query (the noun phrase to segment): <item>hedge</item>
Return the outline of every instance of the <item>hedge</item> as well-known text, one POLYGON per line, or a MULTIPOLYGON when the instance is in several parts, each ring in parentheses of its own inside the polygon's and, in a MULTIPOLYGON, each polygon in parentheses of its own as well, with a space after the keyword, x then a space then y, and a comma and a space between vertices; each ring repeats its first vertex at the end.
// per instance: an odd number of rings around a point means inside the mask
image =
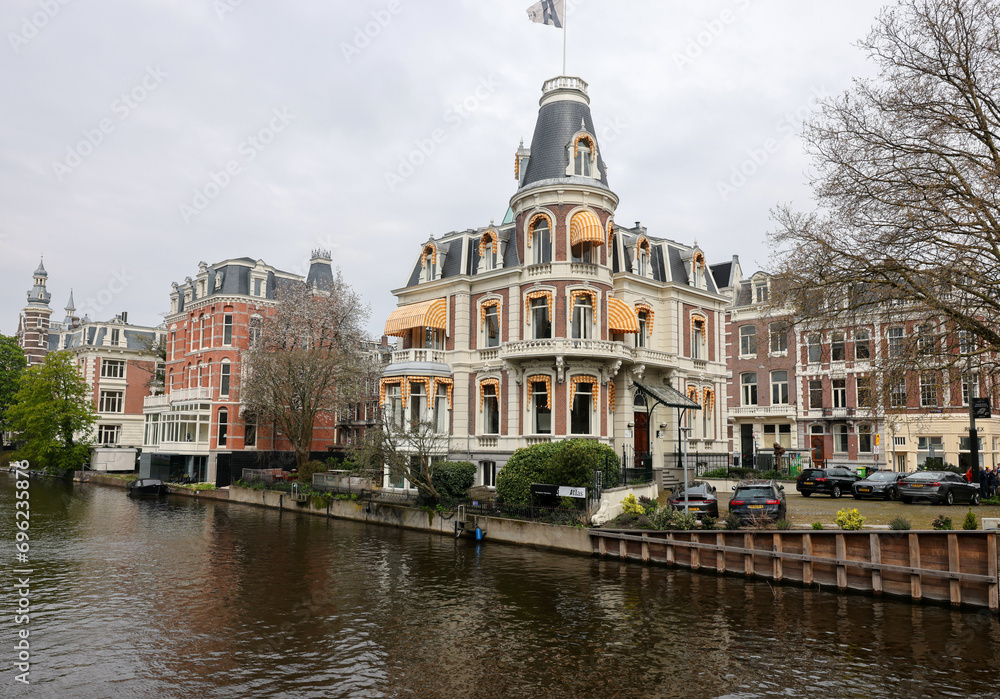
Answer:
POLYGON ((544 483, 556 485, 592 487, 593 471, 600 470, 604 473, 604 482, 617 484, 620 478, 620 464, 618 456, 610 446, 591 440, 570 439, 557 442, 544 443, 516 450, 497 475, 497 498, 505 503, 526 505, 530 503, 530 484, 535 483, 544 483))
POLYGON ((435 465, 432 477, 432 484, 439 495, 443 498, 465 498, 468 490, 474 485, 475 480, 476 466, 468 462, 443 462, 435 465))

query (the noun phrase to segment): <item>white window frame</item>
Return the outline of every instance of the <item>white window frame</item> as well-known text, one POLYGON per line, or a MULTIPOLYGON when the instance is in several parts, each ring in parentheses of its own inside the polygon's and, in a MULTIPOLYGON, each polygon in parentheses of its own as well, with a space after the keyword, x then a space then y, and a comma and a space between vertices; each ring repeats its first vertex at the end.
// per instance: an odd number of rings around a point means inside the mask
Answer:
POLYGON ((776 370, 770 372, 771 390, 771 405, 789 405, 789 383, 787 370, 776 370), (783 380, 780 376, 783 375, 783 380))
POLYGON ((102 359, 101 364, 101 369, 100 374, 101 378, 116 379, 126 379, 126 368, 127 364, 125 360, 102 359), (113 366, 116 371, 109 371, 113 366))
POLYGON ((99 413, 112 413, 119 414, 124 412, 124 391, 118 390, 101 390, 99 394, 99 413))
POLYGON ((757 372, 744 372, 740 374, 741 398, 741 405, 746 407, 758 405, 759 398, 758 393, 758 377, 757 372), (753 377, 751 382, 747 377, 753 377))
POLYGON ((739 326, 740 357, 755 357, 757 353, 756 336, 756 326, 751 324, 739 326))

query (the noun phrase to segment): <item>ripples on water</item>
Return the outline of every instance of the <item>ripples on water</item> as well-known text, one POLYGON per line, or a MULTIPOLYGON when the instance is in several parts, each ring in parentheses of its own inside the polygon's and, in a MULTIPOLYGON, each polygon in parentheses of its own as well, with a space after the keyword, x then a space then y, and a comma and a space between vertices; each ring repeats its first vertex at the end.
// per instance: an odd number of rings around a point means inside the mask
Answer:
MULTIPOLYGON (((133 500, 117 489, 32 480, 33 685, 26 692, 13 685, 11 672, 0 681, 0 696, 113 697, 521 697, 824 697, 1000 696, 1000 628, 991 615, 924 607, 715 576, 468 541, 263 509, 186 499, 133 500)), ((14 540, 12 479, 0 477, 0 537, 14 540)), ((0 595, 5 610, 15 601, 7 585, 0 595)))

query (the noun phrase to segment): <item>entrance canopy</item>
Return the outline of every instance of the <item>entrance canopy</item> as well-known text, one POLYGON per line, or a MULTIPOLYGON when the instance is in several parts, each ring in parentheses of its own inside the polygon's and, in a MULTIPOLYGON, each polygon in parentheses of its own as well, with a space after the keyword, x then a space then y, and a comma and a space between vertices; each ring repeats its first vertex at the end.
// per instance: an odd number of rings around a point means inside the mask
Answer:
POLYGON ((385 334, 392 336, 405 336, 412 328, 430 328, 444 330, 447 326, 447 315, 446 298, 439 299, 401 306, 392 312, 385 325, 385 334))
POLYGON ((633 382, 632 386, 640 393, 653 401, 666 407, 697 410, 701 408, 699 404, 685 396, 671 386, 662 386, 658 387, 648 386, 633 382))

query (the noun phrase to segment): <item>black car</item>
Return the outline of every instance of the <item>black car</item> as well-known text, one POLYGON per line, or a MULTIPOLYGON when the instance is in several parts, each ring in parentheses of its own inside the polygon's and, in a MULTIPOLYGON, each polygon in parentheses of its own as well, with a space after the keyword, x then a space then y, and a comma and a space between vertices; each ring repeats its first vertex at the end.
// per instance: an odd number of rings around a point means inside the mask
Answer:
POLYGON ((918 499, 927 499, 933 503, 951 505, 956 502, 966 502, 972 505, 979 505, 981 497, 979 484, 968 483, 962 476, 955 473, 940 471, 927 471, 910 474, 899 482, 899 489, 901 498, 904 503, 910 503, 918 499))
MULTIPOLYGON (((690 512, 696 516, 708 515, 715 518, 719 518, 719 512, 716 488, 704 482, 694 482, 689 485, 687 489, 688 507, 690 512)), ((685 506, 685 489, 682 484, 669 496, 669 504, 673 509, 683 510, 685 506)))
POLYGON ((898 481, 907 476, 907 473, 881 470, 869 474, 866 478, 855 482, 852 487, 854 499, 873 498, 881 498, 887 500, 895 500, 899 498, 899 492, 898 481))
POLYGON ((786 518, 787 510, 783 486, 771 481, 744 481, 733 487, 734 491, 729 503, 729 512, 737 514, 742 520, 759 519, 781 520, 786 518))
POLYGON ((845 468, 832 467, 828 468, 805 468, 796 480, 796 488, 805 498, 815 493, 829 494, 832 498, 839 498, 845 492, 852 492, 853 483, 861 479, 857 474, 845 468))

